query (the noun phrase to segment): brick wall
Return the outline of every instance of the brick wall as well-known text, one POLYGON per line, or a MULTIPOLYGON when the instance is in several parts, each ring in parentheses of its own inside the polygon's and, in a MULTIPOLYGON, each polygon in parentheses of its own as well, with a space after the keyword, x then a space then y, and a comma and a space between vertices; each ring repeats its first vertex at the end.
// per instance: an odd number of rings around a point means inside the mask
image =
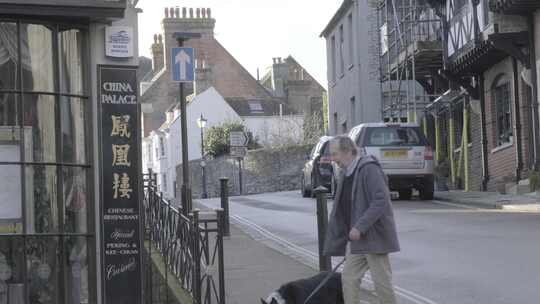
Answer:
MULTIPOLYGON (((502 147, 497 147, 496 137, 497 127, 497 122, 495 106, 493 98, 493 89, 495 82, 503 73, 510 83, 510 91, 512 118, 512 124, 514 128, 516 122, 515 107, 515 99, 514 76, 513 72, 512 59, 509 57, 495 65, 484 74, 485 80, 486 122, 486 126, 488 143, 488 164, 490 179, 488 185, 488 191, 496 191, 499 185, 515 179, 517 162, 516 157, 516 139, 515 128, 513 132, 514 141, 510 144, 502 147)), ((519 84, 518 88, 520 97, 519 104, 519 109, 521 125, 521 143, 523 162, 523 169, 521 178, 525 178, 527 174, 527 168, 530 161, 530 147, 529 143, 530 133, 530 122, 529 117, 530 113, 528 104, 530 97, 526 91, 527 86, 519 74, 519 84)), ((518 62, 518 73, 521 74, 523 67, 518 62)))
POLYGON ((482 181, 482 156, 481 133, 481 123, 480 106, 478 100, 471 100, 470 113, 471 142, 472 144, 469 148, 469 191, 481 191, 482 181))

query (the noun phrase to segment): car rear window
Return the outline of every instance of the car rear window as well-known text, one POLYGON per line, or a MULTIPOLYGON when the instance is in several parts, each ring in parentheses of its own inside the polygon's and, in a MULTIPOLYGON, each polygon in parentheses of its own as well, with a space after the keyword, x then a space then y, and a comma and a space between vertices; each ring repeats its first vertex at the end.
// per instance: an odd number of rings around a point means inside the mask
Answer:
POLYGON ((419 127, 395 127, 375 127, 367 128, 363 146, 423 146, 427 145, 427 141, 421 131, 419 127))
POLYGON ((326 156, 330 156, 330 141, 329 141, 325 143, 324 142, 321 155, 326 156))

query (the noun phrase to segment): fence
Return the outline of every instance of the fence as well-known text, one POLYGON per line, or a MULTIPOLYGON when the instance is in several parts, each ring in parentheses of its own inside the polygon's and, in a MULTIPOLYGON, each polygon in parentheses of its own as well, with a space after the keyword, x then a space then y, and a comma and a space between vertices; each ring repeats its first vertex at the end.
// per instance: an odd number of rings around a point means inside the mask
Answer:
MULTIPOLYGON (((224 256, 223 247, 224 213, 221 209, 205 212, 195 209, 187 215, 182 214, 181 207, 177 207, 165 200, 157 189, 155 174, 144 174, 144 211, 145 245, 149 258, 155 250, 161 256, 165 266, 164 278, 166 286, 170 275, 177 281, 183 290, 192 300, 194 304, 225 304, 224 256)), ((152 261, 147 264, 149 274, 147 278, 146 304, 155 304, 152 261)), ((171 299, 169 288, 166 287, 165 303, 169 304, 171 299)))

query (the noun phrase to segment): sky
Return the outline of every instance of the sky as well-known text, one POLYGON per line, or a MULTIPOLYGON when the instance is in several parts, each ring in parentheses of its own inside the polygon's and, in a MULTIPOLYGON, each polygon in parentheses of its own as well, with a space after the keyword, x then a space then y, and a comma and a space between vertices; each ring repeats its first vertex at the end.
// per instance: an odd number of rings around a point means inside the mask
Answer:
POLYGON ((175 7, 212 8, 212 17, 216 19, 215 38, 255 77, 259 67, 261 78, 272 63, 272 58, 292 55, 323 87, 327 88, 326 65, 326 52, 324 39, 319 36, 341 4, 343 0, 182 0, 140 0, 137 6, 143 10, 139 17, 139 49, 140 55, 151 58, 150 47, 153 41, 153 34, 162 32, 161 24, 164 14, 164 7, 175 7))

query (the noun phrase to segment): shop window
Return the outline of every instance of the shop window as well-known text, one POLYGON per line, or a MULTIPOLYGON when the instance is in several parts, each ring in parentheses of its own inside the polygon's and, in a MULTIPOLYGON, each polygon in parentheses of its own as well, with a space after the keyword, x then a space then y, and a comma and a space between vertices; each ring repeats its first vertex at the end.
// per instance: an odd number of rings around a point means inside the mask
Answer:
POLYGON ((85 78, 86 30, 80 27, 43 22, 38 24, 26 23, 12 18, 8 21, 0 19, 0 181, 0 276, 0 303, 54 304, 59 303, 90 303, 88 269, 96 269, 95 264, 90 268, 87 256, 87 243, 95 237, 89 216, 95 207, 89 193, 93 179, 88 177, 92 169, 88 156, 89 142, 87 134, 90 121, 87 87, 85 78))
POLYGON ((512 120, 510 83, 508 79, 505 75, 501 75, 494 83, 492 90, 492 95, 495 120, 495 141, 498 147, 511 142, 513 133, 512 126, 512 120))

